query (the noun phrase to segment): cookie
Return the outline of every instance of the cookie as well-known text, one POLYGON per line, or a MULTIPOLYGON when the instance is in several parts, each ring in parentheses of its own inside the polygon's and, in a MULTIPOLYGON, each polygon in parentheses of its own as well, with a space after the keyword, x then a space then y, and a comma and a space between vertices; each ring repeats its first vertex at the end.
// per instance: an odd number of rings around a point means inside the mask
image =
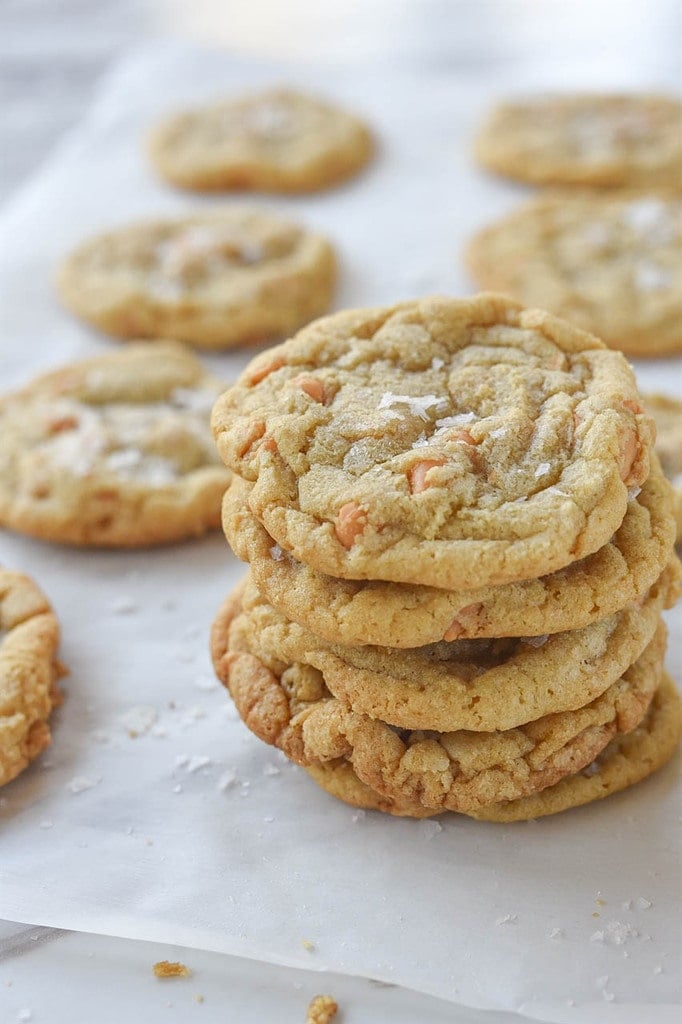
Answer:
POLYGON ((336 277, 336 264, 333 250, 327 240, 275 215, 244 207, 233 207, 176 219, 139 222, 90 239, 77 248, 62 264, 57 275, 57 290, 67 309, 102 331, 119 338, 175 338, 208 349, 225 349, 271 340, 289 334, 328 309, 336 277))
POLYGON ((396 816, 419 818, 429 818, 443 812, 427 808, 415 801, 399 801, 383 796, 361 782, 350 763, 342 760, 331 764, 313 764, 304 766, 307 774, 323 789, 331 795, 344 802, 358 808, 376 810, 396 816))
POLYGON ((644 400, 647 410, 653 415, 656 426, 656 450, 664 472, 672 483, 674 499, 674 512, 677 530, 677 543, 682 545, 682 401, 668 396, 655 394, 645 396, 644 400))
POLYGON ((678 594, 679 563, 673 563, 642 601, 580 630, 540 637, 444 642, 408 651, 375 646, 357 647, 329 645, 277 612, 248 581, 241 597, 242 611, 238 624, 248 638, 248 648, 264 662, 281 670, 290 663, 302 663, 321 673, 330 692, 354 710, 404 729, 493 731, 510 729, 557 711, 576 710, 597 697, 627 670, 653 638, 662 608, 669 607, 678 594))
POLYGON ((477 234, 467 248, 467 263, 477 286, 503 291, 528 305, 538 305, 598 336, 608 345, 634 356, 661 356, 682 351, 682 197, 643 197, 625 193, 577 193, 544 194, 477 234))
MULTIPOLYGON (((617 735, 592 764, 575 775, 567 776, 558 783, 535 794, 510 802, 494 804, 467 812, 469 816, 491 822, 507 822, 529 820, 557 813, 598 800, 638 783, 664 766, 672 756, 679 742, 682 719, 680 699, 672 680, 664 673, 661 685, 655 694, 645 719, 633 732, 617 735)), ((356 807, 382 811, 394 815, 421 818, 440 813, 415 802, 395 801, 382 796, 360 781, 350 764, 346 760, 326 765, 309 765, 304 769, 322 788, 337 798, 356 807)))
MULTIPOLYGON (((653 639, 636 663, 587 706, 555 713, 502 732, 440 731, 401 732, 333 698, 325 684, 325 675, 307 663, 286 663, 284 650, 271 655, 250 632, 248 619, 238 614, 239 597, 231 599, 224 609, 225 621, 213 633, 213 653, 218 675, 230 691, 238 711, 252 731, 264 741, 275 745, 300 764, 333 762, 342 757, 351 762, 359 778, 380 794, 399 801, 416 801, 435 809, 466 810, 505 799, 515 799, 550 785, 590 764, 616 733, 633 729, 644 715, 660 679, 665 648, 665 627, 659 622, 653 639)), ((424 701, 429 684, 421 685, 424 701)))
POLYGON ((57 680, 66 673, 57 659, 59 632, 57 620, 46 598, 31 579, 21 574, 0 568, 0 786, 9 782, 28 766, 49 744, 51 739, 48 721, 52 709, 62 703, 57 680))
POLYGON ((280 193, 311 192, 334 185, 356 174, 369 160, 373 147, 370 133, 363 122, 338 108, 288 89, 272 89, 240 99, 218 103, 169 117, 156 128, 150 137, 150 156, 158 173, 175 186, 203 191, 236 190, 257 190, 280 193))
POLYGON ((168 342, 134 345, 117 352, 75 363, 35 379, 21 390, 0 398, 0 524, 31 536, 61 543, 115 547, 133 547, 167 543, 199 535, 220 525, 220 501, 231 476, 217 460, 209 429, 209 412, 223 383, 206 374, 200 362, 179 344, 168 342))
POLYGON ((682 191, 682 103, 670 97, 649 95, 588 94, 546 95, 502 104, 493 110, 476 139, 475 156, 483 166, 497 173, 531 183, 649 188, 660 187, 682 191))
POLYGON ((647 478, 654 425, 641 408, 632 373, 623 357, 569 324, 500 296, 480 295, 470 299, 431 298, 381 309, 347 311, 315 322, 290 341, 255 358, 214 409, 213 427, 221 457, 237 474, 253 482, 248 505, 272 537, 297 560, 335 577, 425 584, 457 591, 533 578, 556 571, 602 547, 623 522, 630 490, 647 478))
POLYGON ((250 484, 234 476, 223 501, 223 528, 235 555, 250 563, 251 575, 261 593, 283 614, 330 643, 411 648, 446 640, 522 635, 531 636, 573 630, 610 615, 643 596, 660 575, 670 559, 675 534, 671 489, 654 458, 651 473, 639 494, 631 497, 623 524, 609 542, 593 554, 543 578, 469 591, 448 591, 431 587, 375 581, 340 580, 320 573, 294 559, 277 544, 247 507, 250 484))

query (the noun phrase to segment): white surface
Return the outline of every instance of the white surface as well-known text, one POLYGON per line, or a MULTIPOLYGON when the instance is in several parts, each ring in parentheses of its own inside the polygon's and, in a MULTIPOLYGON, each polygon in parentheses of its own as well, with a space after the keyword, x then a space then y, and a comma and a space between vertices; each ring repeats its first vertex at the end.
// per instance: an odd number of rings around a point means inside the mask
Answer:
POLYGON ((334 1024, 516 1024, 520 1018, 499 1012, 481 1013, 379 982, 359 978, 287 969, 200 950, 0 923, 0 1023, 5 1024, 54 1024, 62 1021, 71 1024, 120 1024, 124 1019, 138 1024, 166 1024, 191 1022, 209 1024, 304 1024, 307 1006, 314 994, 331 994, 340 1008, 334 1024), (152 965, 159 960, 181 961, 193 972, 191 978, 159 980, 153 976, 152 965))
MULTIPOLYGON (((445 817, 437 835, 431 825, 360 815, 326 797, 299 771, 252 738, 230 713, 224 694, 211 686, 205 634, 222 596, 242 572, 219 537, 168 550, 134 554, 68 551, 5 534, 0 541, 0 561, 32 573, 52 598, 64 626, 63 658, 71 670, 67 701, 55 718, 54 746, 44 761, 3 791, 0 915, 17 920, 158 941, 394 981, 465 1005, 512 1010, 553 1021, 664 1021, 676 1019, 679 918, 674 911, 679 807, 672 767, 629 793, 556 819, 505 828, 445 817), (156 721, 146 734, 130 739, 122 717, 141 705, 155 709, 156 721), (611 921, 626 925, 624 943, 592 939, 611 921), (95 784, 77 794, 68 787, 79 778, 95 784), (191 772, 183 757, 211 759, 191 772), (114 610, 124 600, 136 606, 128 615, 114 610), (225 773, 235 772, 235 783, 220 790, 225 773)), ((96 228, 143 214, 192 208, 200 200, 171 193, 154 181, 139 149, 142 132, 159 111, 216 91, 262 81, 299 80, 364 112, 382 136, 380 157, 364 177, 340 190, 317 197, 267 202, 330 233, 344 260, 338 306, 383 302, 436 290, 467 292, 457 255, 471 230, 513 204, 522 190, 484 177, 471 165, 467 150, 470 133, 491 96, 510 84, 472 71, 451 74, 374 71, 287 72, 169 48, 135 58, 120 69, 85 124, 5 212, 0 228, 0 339, 4 386, 25 380, 35 370, 110 347, 58 310, 49 288, 50 272, 65 249, 96 228)), ((645 385, 681 389, 677 362, 644 367, 645 385)), ((670 665, 679 680, 682 660, 680 613, 675 614, 670 665)), ((213 357, 211 365, 229 377, 246 359, 213 357)), ((546 81, 550 66, 535 65, 517 89, 546 81)))

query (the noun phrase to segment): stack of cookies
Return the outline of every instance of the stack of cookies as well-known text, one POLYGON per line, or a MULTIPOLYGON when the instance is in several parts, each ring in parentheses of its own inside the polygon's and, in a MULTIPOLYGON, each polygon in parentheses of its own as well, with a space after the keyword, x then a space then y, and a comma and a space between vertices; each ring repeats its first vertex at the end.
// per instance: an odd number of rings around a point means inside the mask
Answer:
POLYGON ((644 778, 667 760, 680 737, 680 701, 663 667, 666 639, 661 613, 676 597, 678 574, 671 492, 652 451, 654 427, 641 405, 631 371, 622 355, 566 322, 498 296, 482 295, 466 300, 436 298, 379 309, 348 311, 314 322, 289 341, 256 357, 213 409, 214 432, 223 461, 236 474, 224 498, 223 525, 232 548, 251 565, 247 579, 225 600, 212 629, 215 668, 249 729, 307 770, 324 788, 349 803, 419 818, 450 810, 493 821, 533 818, 602 797, 644 778))

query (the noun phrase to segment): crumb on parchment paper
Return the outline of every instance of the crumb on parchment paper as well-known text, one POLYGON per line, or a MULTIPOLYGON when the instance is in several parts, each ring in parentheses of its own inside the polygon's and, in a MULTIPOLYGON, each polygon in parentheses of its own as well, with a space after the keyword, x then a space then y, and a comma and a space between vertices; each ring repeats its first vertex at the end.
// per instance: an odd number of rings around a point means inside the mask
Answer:
POLYGON ((306 1021, 305 1024, 330 1024, 337 1012, 338 1006, 335 1000, 329 995, 317 995, 311 1001, 307 1009, 306 1021))
POLYGON ((190 977, 193 973, 187 966, 180 962, 160 961, 153 964, 153 972, 156 977, 160 979, 183 977, 190 977))

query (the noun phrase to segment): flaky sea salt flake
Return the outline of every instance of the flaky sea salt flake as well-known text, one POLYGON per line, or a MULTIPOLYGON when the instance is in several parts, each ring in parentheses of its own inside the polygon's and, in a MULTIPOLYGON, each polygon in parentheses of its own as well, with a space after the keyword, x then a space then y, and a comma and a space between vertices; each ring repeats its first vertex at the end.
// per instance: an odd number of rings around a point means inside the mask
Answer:
POLYGON ((442 832, 442 825, 434 821, 423 820, 419 822, 417 828, 422 838, 427 841, 432 840, 437 835, 442 832))
POLYGON ((384 392, 378 406, 378 410, 391 409, 395 405, 406 405, 410 411, 424 421, 429 421, 429 410, 437 412, 447 408, 447 399, 434 395, 412 396, 395 394, 391 392, 384 392))
POLYGON ((75 776, 67 785, 67 789, 73 794, 78 794, 93 788, 101 782, 101 777, 97 777, 75 776))
POLYGON ((221 776, 217 783, 217 787, 222 793, 232 788, 236 784, 237 780, 236 772, 232 769, 227 769, 221 776))

